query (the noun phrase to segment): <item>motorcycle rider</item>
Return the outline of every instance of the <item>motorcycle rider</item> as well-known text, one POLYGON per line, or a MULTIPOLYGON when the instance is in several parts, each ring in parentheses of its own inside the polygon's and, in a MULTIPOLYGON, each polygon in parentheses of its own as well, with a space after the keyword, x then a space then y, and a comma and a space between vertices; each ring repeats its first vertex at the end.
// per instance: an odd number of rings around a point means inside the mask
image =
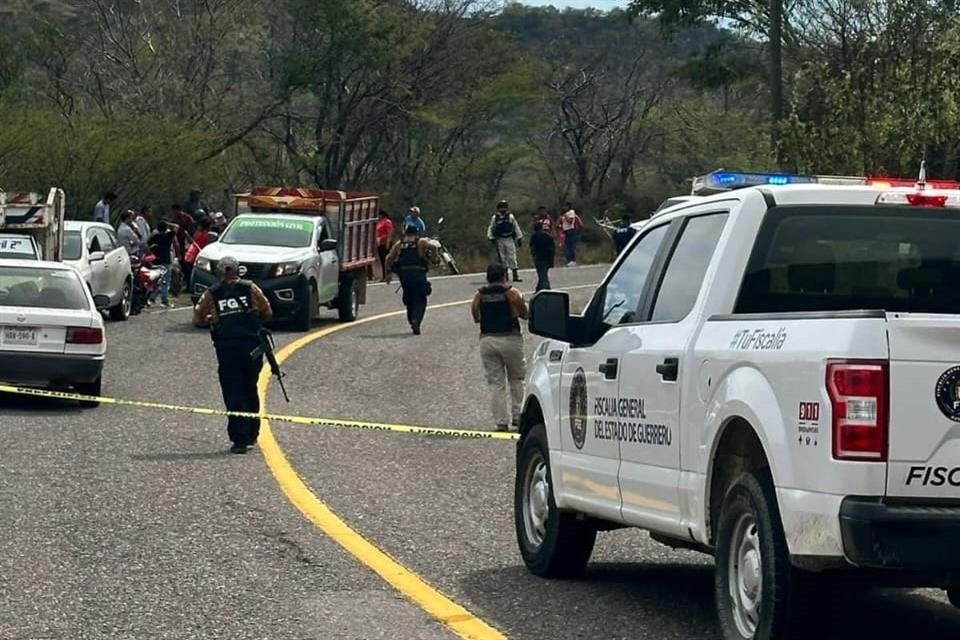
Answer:
POLYGON ((499 261, 502 266, 512 271, 514 282, 521 282, 518 272, 517 253, 517 248, 522 242, 523 235, 519 225, 513 213, 509 211, 507 200, 501 200, 497 205, 497 212, 492 216, 487 233, 487 238, 495 243, 499 261))
POLYGON ((411 206, 407 215, 404 217, 402 226, 405 230, 409 225, 413 225, 416 227, 418 236, 424 236, 426 233, 426 225, 421 215, 421 209, 417 206, 411 206))
POLYGON ((404 229, 404 236, 393 245, 386 258, 387 284, 391 282, 393 272, 398 275, 403 291, 403 303, 407 309, 407 318, 414 335, 420 335, 422 322, 425 314, 428 296, 432 293, 432 288, 427 278, 430 263, 437 264, 439 260, 437 253, 436 243, 426 238, 418 237, 418 230, 416 224, 407 224, 404 229))
MULTIPOLYGON (((263 364, 263 354, 255 358, 250 354, 259 346, 259 332, 263 324, 272 318, 272 308, 261 290, 255 283, 239 278, 239 262, 233 256, 224 256, 217 264, 217 270, 222 282, 204 292, 193 311, 194 324, 209 324, 218 362, 218 374, 225 405, 228 411, 258 413, 260 409, 257 381, 263 364)), ((228 436, 232 443, 231 453, 245 454, 248 448, 256 443, 259 433, 259 419, 230 416, 228 420, 228 436)))

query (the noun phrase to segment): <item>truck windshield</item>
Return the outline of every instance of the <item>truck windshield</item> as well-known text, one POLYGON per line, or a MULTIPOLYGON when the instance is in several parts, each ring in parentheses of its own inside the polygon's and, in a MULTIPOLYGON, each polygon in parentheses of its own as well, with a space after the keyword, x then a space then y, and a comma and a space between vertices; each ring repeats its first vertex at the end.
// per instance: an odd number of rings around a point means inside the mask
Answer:
POLYGON ((63 260, 80 260, 82 256, 82 248, 81 233, 77 231, 65 231, 63 237, 63 260))
POLYGON ((231 244, 241 244, 286 247, 306 247, 311 245, 314 225, 312 220, 298 220, 260 217, 244 215, 236 218, 220 239, 220 243, 231 244))
POLYGON ((32 239, 30 237, 18 236, 6 236, 0 235, 0 259, 25 259, 29 260, 38 258, 35 251, 32 239))
POLYGON ((767 214, 757 237, 735 307, 734 313, 757 313, 868 310, 882 310, 900 312, 960 314, 960 213, 946 209, 870 206, 806 206, 802 207, 776 207, 767 214))

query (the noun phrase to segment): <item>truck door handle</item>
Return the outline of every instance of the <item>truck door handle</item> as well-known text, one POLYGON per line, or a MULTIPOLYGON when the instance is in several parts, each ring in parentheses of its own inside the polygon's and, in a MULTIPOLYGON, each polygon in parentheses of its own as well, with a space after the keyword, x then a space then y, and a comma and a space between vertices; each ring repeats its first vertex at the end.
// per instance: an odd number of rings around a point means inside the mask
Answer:
POLYGON ((618 368, 618 359, 614 358, 609 358, 606 362, 599 365, 599 372, 603 374, 605 379, 616 379, 618 368))
POLYGON ((679 362, 678 358, 665 358, 661 364, 656 365, 656 372, 661 376, 664 381, 676 381, 678 377, 679 362))

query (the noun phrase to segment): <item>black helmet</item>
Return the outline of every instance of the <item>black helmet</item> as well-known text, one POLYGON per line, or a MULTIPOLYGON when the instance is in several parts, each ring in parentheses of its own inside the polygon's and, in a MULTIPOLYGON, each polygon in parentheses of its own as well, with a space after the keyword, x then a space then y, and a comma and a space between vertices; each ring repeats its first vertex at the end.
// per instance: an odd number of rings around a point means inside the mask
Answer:
POLYGON ((508 202, 505 200, 500 200, 497 204, 497 208, 500 209, 507 209, 508 207, 508 202))

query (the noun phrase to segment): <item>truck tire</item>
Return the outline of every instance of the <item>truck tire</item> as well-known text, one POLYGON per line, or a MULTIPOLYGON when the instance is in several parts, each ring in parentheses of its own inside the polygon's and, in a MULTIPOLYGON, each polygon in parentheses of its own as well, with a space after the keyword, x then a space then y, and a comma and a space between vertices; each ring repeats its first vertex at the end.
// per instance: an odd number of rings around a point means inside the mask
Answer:
POLYGON ((359 296, 355 277, 345 275, 341 280, 337 301, 338 314, 340 322, 352 322, 356 320, 359 312, 359 296))
POLYGON ((725 640, 775 640, 812 637, 814 623, 823 612, 814 610, 818 584, 816 576, 797 570, 791 565, 778 508, 772 479, 767 471, 759 470, 741 475, 725 497, 718 520, 716 544, 715 598, 722 635, 725 640))
POLYGON ((960 587, 952 587, 946 590, 946 591, 949 602, 955 607, 960 608, 960 587))
POLYGON ((574 577, 582 574, 593 551, 597 532, 595 527, 577 518, 576 514, 558 511, 553 492, 545 427, 541 423, 533 426, 521 443, 517 459, 514 508, 516 533, 522 557, 529 571, 535 575, 546 578, 574 577))
POLYGON ((302 303, 298 306, 294 319, 295 329, 301 331, 309 331, 312 327, 312 321, 316 310, 318 306, 316 286, 312 281, 307 284, 307 295, 303 299, 302 303))
POLYGON ((110 308, 110 318, 115 321, 126 321, 132 313, 132 306, 133 286, 131 280, 127 279, 125 282, 120 302, 115 306, 110 308))
MULTIPOLYGON (((102 377, 98 375, 98 378, 92 382, 86 383, 79 383, 75 384, 76 393, 89 396, 100 396, 102 391, 102 377)), ((83 408, 94 408, 98 407, 100 403, 97 401, 80 401, 80 406, 83 408)))

